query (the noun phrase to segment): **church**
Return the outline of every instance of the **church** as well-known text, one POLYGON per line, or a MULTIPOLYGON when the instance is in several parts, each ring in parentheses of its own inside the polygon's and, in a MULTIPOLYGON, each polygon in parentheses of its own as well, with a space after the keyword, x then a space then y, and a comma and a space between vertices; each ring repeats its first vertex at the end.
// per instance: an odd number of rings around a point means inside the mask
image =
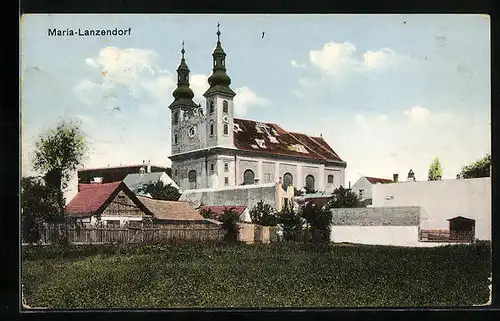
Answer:
POLYGON ((217 43, 212 55, 213 59, 212 74, 208 79, 209 88, 203 95, 206 99, 205 108, 193 101, 194 93, 190 88, 189 79, 190 71, 186 63, 184 45, 181 51, 181 62, 177 69, 177 87, 173 92, 174 101, 168 106, 171 111, 171 146, 172 178, 182 191, 201 189, 216 189, 234 188, 238 186, 273 183, 280 182, 285 190, 290 185, 299 190, 326 192, 331 192, 340 186, 344 186, 346 162, 342 160, 323 138, 288 131, 275 124, 237 118, 234 117, 234 98, 237 94, 230 88, 231 80, 227 73, 225 61, 226 54, 222 47, 220 38, 221 32, 217 30, 217 43))

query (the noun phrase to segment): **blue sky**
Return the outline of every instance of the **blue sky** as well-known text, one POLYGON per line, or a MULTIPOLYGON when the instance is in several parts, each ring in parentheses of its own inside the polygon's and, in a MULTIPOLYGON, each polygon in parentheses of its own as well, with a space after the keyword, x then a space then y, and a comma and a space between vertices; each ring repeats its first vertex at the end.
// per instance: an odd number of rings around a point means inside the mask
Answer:
POLYGON ((346 180, 354 183, 360 175, 391 178, 394 172, 405 178, 410 168, 415 171, 417 179, 426 180, 429 165, 436 155, 441 159, 444 178, 454 178, 462 166, 481 157, 490 150, 490 20, 482 15, 323 15, 26 15, 21 23, 22 133, 22 175, 31 174, 31 154, 35 138, 64 118, 79 120, 87 137, 90 149, 85 164, 87 168, 141 163, 149 158, 156 165, 169 165, 170 143, 170 104, 175 83, 175 70, 179 64, 181 42, 185 41, 187 63, 191 70, 191 86, 195 93, 195 101, 204 105, 203 92, 208 86, 206 79, 211 73, 211 55, 216 43, 216 24, 221 23, 221 42, 227 54, 226 65, 235 92, 235 112, 238 117, 276 123, 287 130, 322 136, 347 163, 346 180), (47 28, 74 29, 131 29, 131 35, 99 37, 48 37, 47 28))

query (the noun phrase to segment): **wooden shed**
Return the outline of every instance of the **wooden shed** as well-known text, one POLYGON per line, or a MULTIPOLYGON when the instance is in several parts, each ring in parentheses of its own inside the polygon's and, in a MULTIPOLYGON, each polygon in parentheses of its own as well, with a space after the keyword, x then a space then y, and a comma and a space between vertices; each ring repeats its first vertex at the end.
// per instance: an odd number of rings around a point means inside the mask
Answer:
POLYGON ((476 220, 460 216, 458 216, 447 220, 449 223, 449 240, 457 242, 473 242, 475 238, 475 221, 476 220))

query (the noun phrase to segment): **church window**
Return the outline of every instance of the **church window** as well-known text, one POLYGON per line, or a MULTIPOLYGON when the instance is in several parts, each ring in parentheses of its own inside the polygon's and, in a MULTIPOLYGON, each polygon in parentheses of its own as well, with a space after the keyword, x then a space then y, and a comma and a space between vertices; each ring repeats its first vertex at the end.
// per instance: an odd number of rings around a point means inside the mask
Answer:
POLYGON ((228 102, 229 101, 225 100, 223 102, 223 113, 228 113, 228 102))
POLYGON ((327 181, 329 184, 332 184, 334 180, 334 177, 331 173, 329 176, 328 174, 327 181))
POLYGON ((210 135, 213 136, 214 134, 214 125, 212 122, 210 125, 210 135))
POLYGON ((177 144, 178 142, 178 135, 176 134, 174 134, 174 144, 177 144))
POLYGON ((308 192, 310 192, 314 191, 315 180, 314 176, 310 175, 307 175, 305 181, 306 181, 306 185, 305 187, 308 192))
POLYGON ((293 185, 293 176, 289 173, 285 173, 283 176, 283 188, 286 190, 288 186, 293 185))
POLYGON ((224 124, 223 129, 223 133, 224 135, 228 135, 228 124, 224 124))
POLYGON ((229 164, 228 163, 224 163, 224 172, 228 172, 229 170, 229 164))
POLYGON ((209 112, 210 114, 214 113, 214 101, 210 101, 209 106, 209 112))
POLYGON ((175 112, 174 113, 174 124, 178 124, 179 118, 179 112, 177 111, 175 112))
POLYGON ((225 186, 228 186, 229 184, 229 177, 225 177, 224 180, 225 186))
POLYGON ((222 59, 221 62, 222 66, 226 65, 225 64, 225 59, 222 59))
POLYGON ((179 83, 181 80, 181 75, 179 73, 178 78, 179 83))
POLYGON ((195 189, 196 187, 196 171, 194 170, 190 170, 188 173, 188 180, 190 188, 191 189, 195 189))
POLYGON ((210 167, 211 174, 213 174, 214 170, 214 163, 212 163, 211 162, 210 167))
POLYGON ((175 169, 174 174, 174 176, 177 176, 178 175, 178 171, 179 170, 175 169))
POLYGON ((244 185, 250 185, 254 184, 255 180, 255 176, 253 171, 249 169, 247 169, 244 173, 244 185))

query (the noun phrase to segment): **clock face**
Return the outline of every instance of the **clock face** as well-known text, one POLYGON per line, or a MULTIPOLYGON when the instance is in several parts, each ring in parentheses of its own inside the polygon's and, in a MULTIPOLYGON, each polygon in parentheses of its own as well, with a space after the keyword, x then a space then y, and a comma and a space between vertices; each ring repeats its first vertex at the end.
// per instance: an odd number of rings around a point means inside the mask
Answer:
POLYGON ((188 135, 191 139, 192 138, 196 135, 196 128, 194 127, 190 127, 188 130, 188 135))

